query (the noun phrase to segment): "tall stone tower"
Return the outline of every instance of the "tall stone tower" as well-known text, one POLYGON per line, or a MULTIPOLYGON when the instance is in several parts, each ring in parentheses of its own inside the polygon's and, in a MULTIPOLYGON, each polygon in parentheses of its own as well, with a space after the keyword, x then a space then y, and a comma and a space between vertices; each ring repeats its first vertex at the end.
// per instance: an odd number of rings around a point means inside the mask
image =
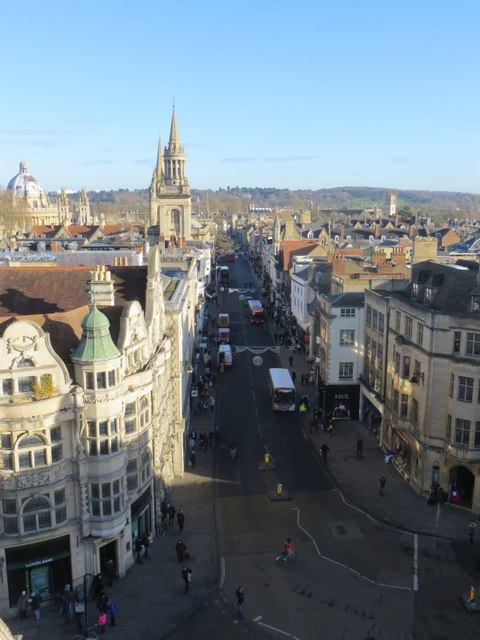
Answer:
POLYGON ((386 192, 386 198, 385 202, 386 206, 386 215, 390 217, 396 216, 397 208, 397 190, 390 190, 386 192))
POLYGON ((150 224, 158 227, 158 243, 179 247, 184 246, 186 240, 191 240, 191 194, 185 171, 185 162, 186 158, 184 148, 180 143, 177 130, 176 115, 174 106, 172 116, 169 142, 162 152, 161 139, 158 146, 157 163, 153 175, 150 188, 150 224))

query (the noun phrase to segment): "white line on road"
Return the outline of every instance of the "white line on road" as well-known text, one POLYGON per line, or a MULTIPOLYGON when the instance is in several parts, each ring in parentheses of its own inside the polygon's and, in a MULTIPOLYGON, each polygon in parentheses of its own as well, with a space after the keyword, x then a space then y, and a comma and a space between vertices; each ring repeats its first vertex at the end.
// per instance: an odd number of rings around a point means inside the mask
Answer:
POLYGON ((376 520, 369 514, 363 510, 356 506, 351 504, 346 500, 345 499, 342 493, 339 489, 333 489, 333 491, 337 492, 340 496, 341 500, 343 501, 346 506, 355 510, 369 518, 371 521, 377 525, 379 524, 377 520, 376 520))
MULTIPOLYGON (((256 623, 271 630, 281 634, 294 640, 300 640, 298 637, 291 634, 282 630, 262 622, 259 621, 256 623)), ((258 617, 253 620, 256 621, 262 618, 262 616, 256 616, 258 617)))
POLYGON ((418 534, 414 533, 414 548, 413 571, 413 591, 418 592, 418 568, 419 570, 418 561, 419 548, 418 539, 418 534))
POLYGON ((371 579, 345 564, 323 555, 314 538, 300 523, 300 510, 297 508, 297 526, 312 542, 319 557, 324 560, 344 569, 372 584, 383 587, 402 590, 411 590, 411 588, 406 586, 397 585, 382 583, 371 579))

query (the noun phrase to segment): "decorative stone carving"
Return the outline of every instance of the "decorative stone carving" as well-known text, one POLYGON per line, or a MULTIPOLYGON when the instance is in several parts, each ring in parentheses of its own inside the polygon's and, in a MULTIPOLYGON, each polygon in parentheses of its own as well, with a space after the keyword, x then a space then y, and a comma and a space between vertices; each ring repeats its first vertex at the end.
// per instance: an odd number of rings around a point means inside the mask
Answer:
POLYGON ((22 475, 17 478, 17 488, 18 490, 31 488, 46 485, 50 483, 50 474, 48 470, 44 472, 36 472, 22 475))

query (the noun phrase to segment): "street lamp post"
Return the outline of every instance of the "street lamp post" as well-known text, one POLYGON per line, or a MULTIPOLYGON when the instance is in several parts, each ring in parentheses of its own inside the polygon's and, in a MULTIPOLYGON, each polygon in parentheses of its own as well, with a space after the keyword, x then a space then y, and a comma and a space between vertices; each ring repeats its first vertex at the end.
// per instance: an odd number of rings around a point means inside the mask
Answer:
POLYGON ((87 579, 88 577, 95 578, 94 574, 89 573, 85 573, 83 579, 83 584, 84 606, 84 634, 86 638, 88 635, 88 602, 87 579))

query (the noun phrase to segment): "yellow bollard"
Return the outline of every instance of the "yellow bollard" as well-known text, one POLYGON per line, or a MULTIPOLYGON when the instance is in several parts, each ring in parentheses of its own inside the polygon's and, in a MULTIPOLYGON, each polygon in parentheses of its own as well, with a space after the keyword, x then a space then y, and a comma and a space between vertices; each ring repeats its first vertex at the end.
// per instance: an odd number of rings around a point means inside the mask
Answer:
POLYGON ((264 457, 264 463, 265 465, 269 465, 270 463, 270 454, 267 452, 265 452, 264 457))
POLYGON ((281 483, 278 483, 277 486, 277 495, 281 495, 283 491, 283 487, 281 483))

